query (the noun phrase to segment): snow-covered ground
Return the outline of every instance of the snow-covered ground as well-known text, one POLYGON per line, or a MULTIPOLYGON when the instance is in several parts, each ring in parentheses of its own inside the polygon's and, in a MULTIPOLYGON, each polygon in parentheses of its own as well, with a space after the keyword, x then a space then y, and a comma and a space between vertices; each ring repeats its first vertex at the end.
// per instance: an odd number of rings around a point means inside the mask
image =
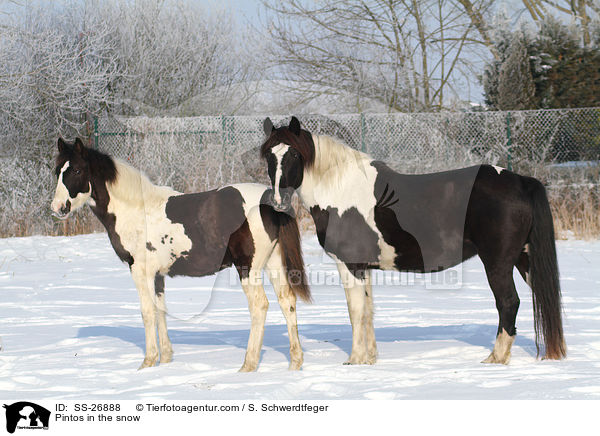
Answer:
POLYGON ((570 356, 564 361, 539 361, 535 356, 530 289, 515 275, 522 305, 517 320, 518 333, 510 366, 480 364, 491 350, 497 326, 497 312, 479 259, 472 259, 456 270, 431 276, 378 272, 374 289, 379 360, 374 366, 342 366, 351 349, 351 332, 343 290, 339 286, 334 265, 324 256, 314 237, 304 240, 304 251, 313 285, 314 305, 298 304, 299 333, 306 357, 302 371, 288 372, 288 342, 285 324, 272 289, 266 286, 270 305, 260 366, 256 373, 237 373, 244 357, 249 325, 246 299, 230 268, 217 277, 167 279, 168 319, 175 355, 173 363, 137 371, 143 358, 144 334, 137 297, 128 268, 117 260, 104 233, 73 237, 39 237, 0 239, 0 398, 120 399, 572 399, 600 399, 600 242, 558 241, 564 301, 565 331, 570 356))

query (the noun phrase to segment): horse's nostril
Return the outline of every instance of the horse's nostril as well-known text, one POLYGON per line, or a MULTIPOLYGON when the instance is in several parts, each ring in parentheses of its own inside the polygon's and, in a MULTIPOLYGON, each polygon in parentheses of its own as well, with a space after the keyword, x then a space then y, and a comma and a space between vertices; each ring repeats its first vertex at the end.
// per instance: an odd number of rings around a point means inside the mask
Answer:
POLYGON ((66 214, 70 212, 71 204, 69 200, 68 199, 64 206, 61 207, 60 211, 62 214, 66 214))

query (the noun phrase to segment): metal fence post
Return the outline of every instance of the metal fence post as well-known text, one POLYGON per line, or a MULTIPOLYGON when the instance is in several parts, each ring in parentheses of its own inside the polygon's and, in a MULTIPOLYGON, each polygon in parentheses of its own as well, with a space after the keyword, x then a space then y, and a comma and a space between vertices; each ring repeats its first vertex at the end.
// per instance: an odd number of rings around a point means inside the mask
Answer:
POLYGON ((222 133, 221 131, 222 147, 222 154, 224 161, 227 157, 226 152, 226 143, 227 139, 226 130, 226 117, 223 115, 221 115, 221 125, 222 133))
POLYGON ((506 121, 507 146, 507 169, 512 172, 512 139, 510 121, 511 113, 509 112, 511 111, 507 112, 506 121))
POLYGON ((361 128, 361 151, 365 153, 367 152, 366 147, 365 131, 366 129, 364 112, 360 114, 361 128))
POLYGON ((94 138, 94 149, 97 150, 98 150, 99 146, 99 142, 98 123, 98 118, 96 115, 94 118, 94 134, 93 132, 94 138))

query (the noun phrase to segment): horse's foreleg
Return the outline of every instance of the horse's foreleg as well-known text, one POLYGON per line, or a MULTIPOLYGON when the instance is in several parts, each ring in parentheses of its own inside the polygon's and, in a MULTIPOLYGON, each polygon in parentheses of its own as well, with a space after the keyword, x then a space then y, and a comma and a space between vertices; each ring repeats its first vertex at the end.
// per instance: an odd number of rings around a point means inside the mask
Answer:
POLYGON ((370 364, 374 364, 377 359, 377 349, 373 319, 374 310, 373 301, 373 295, 371 279, 371 271, 366 271, 365 276, 366 281, 365 285, 366 295, 366 316, 365 325, 366 329, 367 363, 370 364))
POLYGON ((134 263, 131 270, 133 278, 137 288, 140 301, 141 310, 145 331, 145 336, 146 348, 145 357, 139 369, 153 366, 157 363, 159 354, 157 345, 156 336, 157 329, 155 296, 153 282, 151 286, 145 272, 144 266, 138 266, 134 263))
POLYGON ((280 249, 279 245, 277 245, 267 265, 270 280, 276 293, 280 307, 286 320, 290 346, 290 361, 289 370, 299 370, 303 363, 303 353, 299 339, 298 334, 296 311, 296 297, 290 288, 286 273, 281 261, 280 249))
POLYGON ((249 277, 241 279, 243 289, 247 297, 251 319, 251 326, 244 363, 239 372, 247 372, 256 371, 260 357, 264 334, 264 327, 268 306, 268 302, 260 277, 260 271, 257 272, 251 269, 249 277))
POLYGON ((344 286, 352 329, 352 349, 351 354, 348 360, 345 364, 373 364, 369 360, 366 344, 366 336, 367 330, 366 325, 369 318, 367 306, 367 301, 366 280, 355 277, 348 269, 345 264, 338 262, 338 268, 342 282, 344 286))
POLYGON ((164 276, 158 275, 155 278, 155 291, 157 304, 158 332, 160 351, 160 363, 168 363, 172 361, 173 351, 171 342, 168 333, 166 317, 167 311, 164 290, 164 276))

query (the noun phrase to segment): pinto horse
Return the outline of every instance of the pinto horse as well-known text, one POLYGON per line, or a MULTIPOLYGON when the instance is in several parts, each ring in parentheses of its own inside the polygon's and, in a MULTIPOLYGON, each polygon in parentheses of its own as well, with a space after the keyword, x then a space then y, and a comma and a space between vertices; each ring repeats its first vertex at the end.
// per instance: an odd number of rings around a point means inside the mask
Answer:
POLYGON ((255 371, 258 365, 263 339, 268 302, 261 281, 262 270, 266 267, 287 323, 290 345, 290 369, 299 369, 304 361, 298 336, 296 314, 296 296, 309 302, 311 293, 306 285, 297 221, 289 215, 275 210, 264 202, 268 195, 268 187, 255 184, 238 184, 206 192, 182 194, 168 187, 154 185, 144 174, 126 163, 84 146, 79 138, 72 145, 59 138, 56 164, 57 188, 50 208, 57 217, 65 220, 70 213, 87 203, 106 229, 112 246, 120 259, 128 264, 139 295, 145 332, 146 352, 141 368, 155 366, 160 356, 160 363, 171 362, 173 352, 167 330, 164 275, 202 276, 212 274, 232 265, 236 267, 249 304, 251 327, 244 363, 240 371, 255 371), (157 346, 157 329, 160 347, 157 346))
POLYGON ((288 125, 275 128, 268 117, 263 124, 267 139, 261 147, 273 188, 271 202, 278 211, 289 210, 291 196, 295 190, 313 217, 319 243, 336 262, 346 294, 353 334, 352 351, 347 364, 374 364, 377 354, 373 323, 373 303, 369 269, 427 272, 442 271, 478 254, 483 262, 499 315, 499 321, 495 345, 485 363, 508 363, 516 333, 515 321, 520 302, 512 276, 515 265, 532 290, 536 344, 539 356, 541 338, 545 343, 545 358, 561 360, 566 354, 561 315, 561 297, 552 217, 544 186, 536 179, 519 175, 501 168, 485 165, 431 174, 407 175, 396 173, 386 165, 328 136, 314 135, 302 128, 297 118, 293 117, 288 125))

